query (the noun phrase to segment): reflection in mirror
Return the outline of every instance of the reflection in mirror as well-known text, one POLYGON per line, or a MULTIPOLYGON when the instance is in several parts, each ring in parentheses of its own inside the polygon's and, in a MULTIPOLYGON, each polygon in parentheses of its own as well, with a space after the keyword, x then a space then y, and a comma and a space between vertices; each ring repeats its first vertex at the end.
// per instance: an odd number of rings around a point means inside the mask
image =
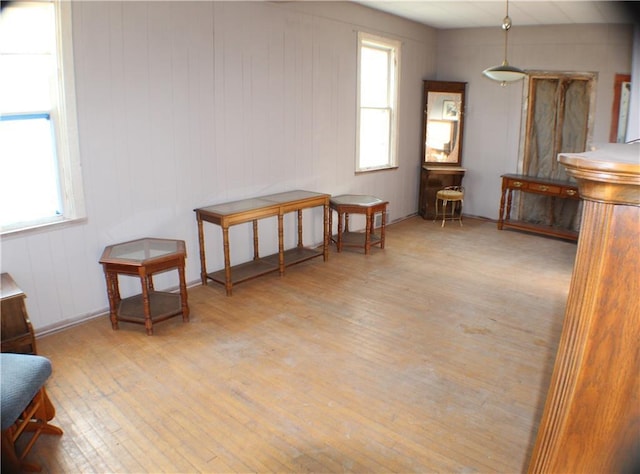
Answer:
POLYGON ((462 125, 464 105, 464 83, 425 81, 425 97, 426 101, 425 114, 424 147, 423 162, 427 164, 460 165, 461 159, 462 125))
POLYGON ((433 161, 446 162, 455 144, 453 121, 438 120, 428 120, 427 125, 427 137, 426 146, 428 157, 427 161, 433 161))
POLYGON ((631 89, 630 75, 626 74, 616 74, 614 85, 614 97, 612 109, 612 119, 610 133, 610 142, 617 143, 625 143, 628 120, 629 108, 631 89))

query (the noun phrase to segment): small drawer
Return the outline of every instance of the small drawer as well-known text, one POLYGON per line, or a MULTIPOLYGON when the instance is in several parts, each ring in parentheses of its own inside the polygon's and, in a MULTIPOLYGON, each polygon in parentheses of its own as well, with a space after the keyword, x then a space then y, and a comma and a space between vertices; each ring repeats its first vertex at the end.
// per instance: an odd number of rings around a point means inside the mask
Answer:
POLYGON ((528 188, 530 191, 542 193, 549 195, 560 195, 562 189, 560 186, 556 186, 548 184, 534 183, 530 183, 528 188))
POLYGON ((529 184, 529 183, 525 181, 514 179, 509 179, 507 182, 507 187, 513 189, 526 190, 529 184))

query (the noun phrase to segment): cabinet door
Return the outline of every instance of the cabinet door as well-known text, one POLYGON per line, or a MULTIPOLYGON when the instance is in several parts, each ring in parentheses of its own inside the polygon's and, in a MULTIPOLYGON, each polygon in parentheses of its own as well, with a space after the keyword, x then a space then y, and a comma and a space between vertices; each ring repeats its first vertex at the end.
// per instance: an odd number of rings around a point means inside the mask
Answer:
POLYGON ((423 167, 421 170, 420 187, 419 208, 418 213, 425 219, 435 219, 435 201, 437 192, 447 186, 462 186, 463 172, 448 172, 435 170, 430 170, 423 167))
POLYGON ((24 303, 24 297, 16 297, 2 300, 1 307, 1 352, 32 354, 36 354, 35 341, 32 328, 26 310, 24 303))

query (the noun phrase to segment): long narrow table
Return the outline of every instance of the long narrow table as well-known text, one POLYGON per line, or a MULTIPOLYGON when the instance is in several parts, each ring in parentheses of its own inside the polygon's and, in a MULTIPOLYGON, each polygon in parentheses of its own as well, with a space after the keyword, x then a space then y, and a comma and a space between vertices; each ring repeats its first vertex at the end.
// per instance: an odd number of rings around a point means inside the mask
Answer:
POLYGON ((499 230, 506 228, 512 228, 570 240, 578 240, 578 232, 554 226, 553 199, 557 198, 564 199, 580 199, 578 185, 567 181, 555 180, 517 174, 506 174, 502 176, 502 190, 498 222, 497 226, 499 230), (532 193, 547 196, 551 198, 549 210, 549 225, 535 224, 518 220, 511 220, 512 194, 514 190, 521 192, 532 193))
POLYGON ((325 262, 328 258, 329 238, 329 209, 330 195, 301 190, 287 192, 236 201, 195 209, 198 229, 202 284, 206 285, 208 279, 224 285, 228 296, 232 295, 233 285, 278 270, 282 276, 286 267, 322 255, 325 262), (232 266, 230 258, 229 227, 248 222, 253 222, 253 241, 254 253, 253 260, 232 266), (203 222, 213 223, 221 227, 223 235, 224 269, 207 274, 203 222), (323 242, 322 251, 304 247, 303 240, 302 213, 303 209, 323 206, 323 242), (264 257, 259 256, 258 220, 276 216, 278 220, 278 253, 264 257), (297 211, 297 247, 284 250, 284 214, 297 211))

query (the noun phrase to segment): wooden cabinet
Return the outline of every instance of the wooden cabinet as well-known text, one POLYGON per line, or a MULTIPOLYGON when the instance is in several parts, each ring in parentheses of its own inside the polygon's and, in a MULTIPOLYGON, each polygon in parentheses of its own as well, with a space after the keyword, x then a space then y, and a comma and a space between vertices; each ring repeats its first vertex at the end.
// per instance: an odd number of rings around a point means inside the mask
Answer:
POLYGON ((425 219, 435 219, 435 207, 436 193, 440 190, 447 186, 461 186, 466 169, 458 166, 433 166, 423 165, 421 169, 418 213, 425 219))
POLYGON ((0 314, 1 316, 1 352, 5 352, 29 354, 36 354, 36 344, 33 329, 26 308, 25 301, 26 295, 17 285, 8 273, 2 273, 0 286, 1 304, 0 314))
POLYGON ((581 473, 638 472, 630 466, 640 441, 640 211, 640 145, 620 145, 607 145, 596 152, 560 156, 559 160, 577 181, 584 206, 575 265, 569 292, 564 323, 552 378, 529 469, 529 473, 581 473))

